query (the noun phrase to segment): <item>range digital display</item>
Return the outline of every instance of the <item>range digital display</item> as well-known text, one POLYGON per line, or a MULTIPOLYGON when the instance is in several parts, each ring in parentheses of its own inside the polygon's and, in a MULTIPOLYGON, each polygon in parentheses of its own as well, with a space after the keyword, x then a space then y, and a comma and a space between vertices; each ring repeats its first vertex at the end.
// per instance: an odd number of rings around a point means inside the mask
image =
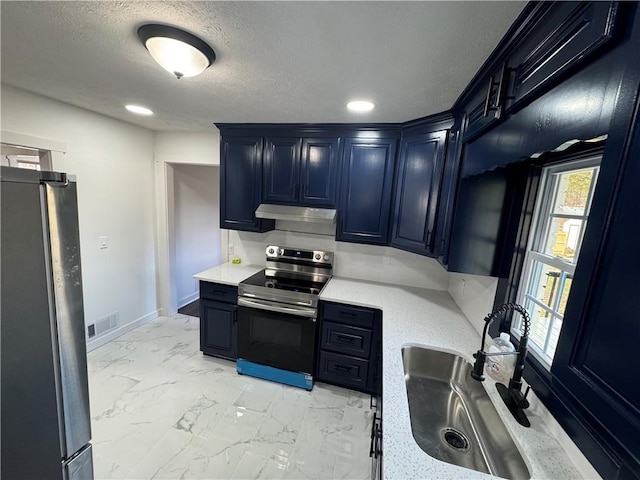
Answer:
POLYGON ((284 249, 284 256, 311 260, 312 258, 313 260, 313 252, 306 251, 302 251, 290 249, 284 249))

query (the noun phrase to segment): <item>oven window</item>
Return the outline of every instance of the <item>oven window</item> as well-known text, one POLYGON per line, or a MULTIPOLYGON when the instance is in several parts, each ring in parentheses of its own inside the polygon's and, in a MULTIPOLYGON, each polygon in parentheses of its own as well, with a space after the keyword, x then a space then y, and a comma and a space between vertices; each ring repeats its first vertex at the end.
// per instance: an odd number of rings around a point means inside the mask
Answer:
POLYGON ((316 338, 316 323, 313 318, 290 315, 246 307, 238 307, 238 357, 259 364, 290 371, 313 374, 315 357, 314 353, 316 338))
POLYGON ((275 319, 271 319, 267 322, 253 321, 250 325, 250 337, 252 342, 256 348, 260 345, 280 345, 281 347, 299 349, 302 343, 302 325, 286 321, 275 319))

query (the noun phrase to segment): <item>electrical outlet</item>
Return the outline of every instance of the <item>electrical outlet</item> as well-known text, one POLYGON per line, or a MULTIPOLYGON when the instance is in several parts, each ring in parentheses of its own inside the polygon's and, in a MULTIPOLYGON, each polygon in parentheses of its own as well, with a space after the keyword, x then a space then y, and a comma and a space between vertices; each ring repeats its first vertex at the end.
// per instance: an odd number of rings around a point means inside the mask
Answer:
POLYGON ((234 244, 230 244, 232 243, 228 244, 228 255, 234 255, 234 244))
POLYGON ((102 249, 107 249, 108 247, 108 237, 106 236, 99 236, 99 248, 102 249))

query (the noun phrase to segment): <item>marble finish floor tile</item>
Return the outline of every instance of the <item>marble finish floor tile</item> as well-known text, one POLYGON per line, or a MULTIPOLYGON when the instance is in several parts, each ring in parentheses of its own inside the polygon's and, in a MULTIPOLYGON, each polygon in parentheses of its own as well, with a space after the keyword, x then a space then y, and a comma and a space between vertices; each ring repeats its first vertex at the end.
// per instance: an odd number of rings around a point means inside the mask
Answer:
POLYGON ((368 454, 372 418, 369 395, 320 383, 311 392, 235 373, 235 363, 203 355, 199 350, 199 319, 179 314, 172 317, 160 317, 89 353, 88 359, 95 479, 332 479, 368 479, 371 464, 368 454))

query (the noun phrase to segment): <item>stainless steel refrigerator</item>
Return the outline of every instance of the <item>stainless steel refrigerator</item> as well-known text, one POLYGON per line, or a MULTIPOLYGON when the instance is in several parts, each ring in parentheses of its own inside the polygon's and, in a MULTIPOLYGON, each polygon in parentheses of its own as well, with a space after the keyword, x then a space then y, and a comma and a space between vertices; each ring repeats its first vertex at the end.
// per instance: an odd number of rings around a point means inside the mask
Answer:
POLYGON ((81 275, 76 182, 64 174, 0 167, 0 252, 1 288, 0 292, 1 380, 1 479, 93 479, 86 348, 81 275))

